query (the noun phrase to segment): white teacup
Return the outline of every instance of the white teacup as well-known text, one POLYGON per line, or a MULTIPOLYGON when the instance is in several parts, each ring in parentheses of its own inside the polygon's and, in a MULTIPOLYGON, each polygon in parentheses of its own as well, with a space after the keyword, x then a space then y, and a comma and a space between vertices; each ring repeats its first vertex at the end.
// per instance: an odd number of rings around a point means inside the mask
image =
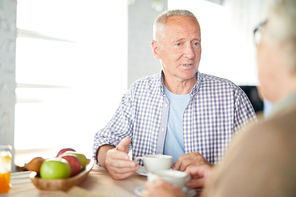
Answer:
POLYGON ((186 182, 191 179, 191 176, 187 173, 186 172, 171 170, 172 169, 168 170, 164 170, 156 171, 152 173, 148 173, 147 175, 147 179, 150 183, 151 182, 158 178, 164 179, 166 181, 174 185, 176 185, 182 188, 184 187, 186 182))
POLYGON ((162 155, 158 154, 160 155, 147 155, 140 157, 136 157, 135 159, 136 163, 140 164, 139 163, 138 160, 140 159, 143 161, 145 169, 149 172, 152 172, 162 170, 170 169, 170 168, 172 164, 172 156, 168 155, 162 155))

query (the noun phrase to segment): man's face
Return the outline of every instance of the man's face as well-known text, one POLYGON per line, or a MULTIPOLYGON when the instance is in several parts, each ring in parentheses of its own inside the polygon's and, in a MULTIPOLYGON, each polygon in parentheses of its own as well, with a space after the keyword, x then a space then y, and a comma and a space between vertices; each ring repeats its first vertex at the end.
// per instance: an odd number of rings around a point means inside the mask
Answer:
POLYGON ((154 56, 161 61, 161 63, 166 79, 181 81, 192 79, 195 75, 198 69, 199 64, 201 55, 201 37, 199 24, 193 18, 185 16, 174 16, 169 18, 168 19, 165 28, 164 28, 162 37, 157 40, 157 42, 153 41, 152 45, 154 56))
POLYGON ((268 32, 269 30, 269 23, 267 23, 263 31, 262 38, 257 48, 257 55, 258 77, 262 89, 263 95, 265 98, 272 102, 277 102, 281 99, 282 95, 282 91, 284 90, 283 83, 287 73, 286 65, 284 65, 285 60, 283 58, 282 52, 279 45, 275 44, 275 40, 270 37, 268 32))

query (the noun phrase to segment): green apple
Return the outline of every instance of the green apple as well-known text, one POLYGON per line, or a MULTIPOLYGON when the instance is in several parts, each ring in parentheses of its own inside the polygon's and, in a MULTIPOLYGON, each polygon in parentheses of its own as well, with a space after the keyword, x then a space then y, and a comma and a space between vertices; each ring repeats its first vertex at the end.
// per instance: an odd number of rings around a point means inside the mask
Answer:
POLYGON ((71 151, 67 151, 65 152, 60 156, 69 155, 73 155, 77 157, 80 161, 82 166, 82 171, 86 168, 87 160, 86 156, 84 154, 77 152, 71 151))
POLYGON ((40 170, 40 177, 44 179, 62 179, 70 177, 71 173, 71 169, 69 164, 68 161, 62 158, 49 158, 51 159, 46 159, 42 164, 40 170))

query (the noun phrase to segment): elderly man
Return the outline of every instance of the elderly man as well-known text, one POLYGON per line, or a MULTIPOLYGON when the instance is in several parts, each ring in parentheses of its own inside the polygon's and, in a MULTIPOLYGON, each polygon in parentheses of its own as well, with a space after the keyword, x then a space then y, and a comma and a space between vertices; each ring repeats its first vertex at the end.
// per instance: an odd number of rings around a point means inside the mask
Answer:
POLYGON ((100 165, 106 168, 111 176, 115 179, 123 179, 132 175, 139 169, 139 165, 129 160, 128 153, 129 148, 132 148, 133 158, 149 154, 164 154, 173 156, 173 168, 184 171, 189 165, 206 163, 215 164, 222 155, 233 133, 246 126, 247 121, 256 119, 254 111, 247 97, 241 89, 230 81, 198 72, 198 68, 201 55, 201 36, 199 23, 196 18, 191 12, 184 10, 172 10, 161 14, 154 23, 154 39, 151 44, 154 57, 160 61, 162 68, 162 73, 140 79, 132 84, 128 92, 124 95, 115 115, 107 125, 96 134, 94 144, 94 155, 100 165))
MULTIPOLYGON (((189 167, 186 171, 191 174, 193 179, 186 185, 193 188, 202 187, 205 180, 206 182, 202 196, 220 197, 245 196, 271 196, 292 197, 296 196, 296 128, 296 22, 296 0, 271 0, 266 7, 263 21, 255 31, 256 36, 262 33, 262 39, 258 40, 257 51, 258 76, 264 97, 276 104, 275 105, 271 114, 266 120, 263 120, 251 126, 244 132, 238 136, 229 149, 220 165, 213 167, 207 165, 195 166, 189 167)), ((147 184, 144 192, 144 196, 158 196, 158 194, 166 194, 160 196, 184 196, 180 188, 175 188, 162 180, 158 179, 157 181, 147 184), (176 195, 178 191, 180 195, 176 195)))

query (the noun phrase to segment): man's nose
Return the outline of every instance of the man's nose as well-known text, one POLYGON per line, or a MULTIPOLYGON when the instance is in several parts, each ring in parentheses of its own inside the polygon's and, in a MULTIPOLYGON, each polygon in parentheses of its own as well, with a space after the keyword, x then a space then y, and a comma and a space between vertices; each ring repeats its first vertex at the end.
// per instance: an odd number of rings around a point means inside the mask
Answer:
POLYGON ((187 45, 185 49, 185 53, 184 53, 187 58, 192 59, 195 57, 195 52, 193 47, 190 43, 189 45, 187 45))

